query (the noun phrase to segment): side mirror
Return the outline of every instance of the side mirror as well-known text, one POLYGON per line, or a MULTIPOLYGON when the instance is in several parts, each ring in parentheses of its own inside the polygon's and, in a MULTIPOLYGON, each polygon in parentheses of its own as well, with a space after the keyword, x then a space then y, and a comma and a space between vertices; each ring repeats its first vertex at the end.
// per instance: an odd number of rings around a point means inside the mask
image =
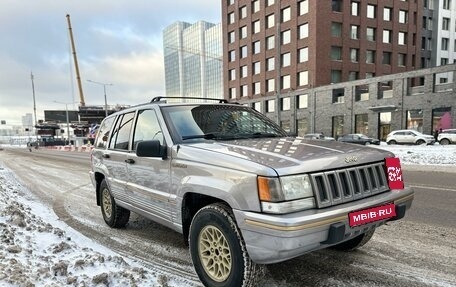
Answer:
POLYGON ((142 141, 137 144, 136 151, 136 155, 139 157, 160 157, 164 159, 166 158, 167 154, 167 150, 166 146, 162 146, 158 140, 152 140, 148 141, 142 141))

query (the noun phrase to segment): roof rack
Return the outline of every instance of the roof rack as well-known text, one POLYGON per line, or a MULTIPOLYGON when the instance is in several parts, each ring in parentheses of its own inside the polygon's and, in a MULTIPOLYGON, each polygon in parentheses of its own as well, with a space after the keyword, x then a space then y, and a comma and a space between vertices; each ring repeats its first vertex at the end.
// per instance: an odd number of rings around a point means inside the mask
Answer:
POLYGON ((202 100, 217 101, 220 103, 227 103, 229 102, 225 99, 208 98, 192 97, 175 97, 157 96, 159 97, 154 97, 151 101, 151 103, 161 101, 163 99, 185 99, 202 100))

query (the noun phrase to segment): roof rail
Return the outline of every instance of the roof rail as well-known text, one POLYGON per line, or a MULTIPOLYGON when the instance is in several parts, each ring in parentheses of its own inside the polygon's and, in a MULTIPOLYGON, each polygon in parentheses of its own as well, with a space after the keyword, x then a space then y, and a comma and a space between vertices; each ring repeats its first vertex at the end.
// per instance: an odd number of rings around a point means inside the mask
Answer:
POLYGON ((159 97, 154 97, 151 101, 151 103, 161 101, 163 99, 187 99, 202 100, 217 101, 220 103, 227 103, 229 102, 225 99, 208 98, 192 97, 176 97, 170 96, 172 97, 162 96, 157 96, 159 97))

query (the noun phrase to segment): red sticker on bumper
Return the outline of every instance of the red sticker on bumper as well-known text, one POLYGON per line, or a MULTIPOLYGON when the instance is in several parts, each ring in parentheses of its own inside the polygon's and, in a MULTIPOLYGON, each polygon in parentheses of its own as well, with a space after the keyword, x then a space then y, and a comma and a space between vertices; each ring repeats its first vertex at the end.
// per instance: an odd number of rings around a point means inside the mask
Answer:
POLYGON ((349 223, 350 227, 356 226, 385 219, 391 218, 396 216, 395 207, 394 203, 381 206, 367 209, 359 211, 349 213, 349 223))
POLYGON ((387 171, 388 182, 390 190, 391 189, 404 189, 404 185, 401 166, 399 158, 385 158, 385 163, 387 171))

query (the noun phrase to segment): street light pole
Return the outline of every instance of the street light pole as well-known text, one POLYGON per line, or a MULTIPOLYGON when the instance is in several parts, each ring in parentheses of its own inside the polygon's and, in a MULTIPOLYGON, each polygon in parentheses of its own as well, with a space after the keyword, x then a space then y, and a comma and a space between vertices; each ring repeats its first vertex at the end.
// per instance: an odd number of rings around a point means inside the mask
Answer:
POLYGON ((87 80, 87 81, 95 84, 102 85, 104 90, 104 94, 105 108, 105 115, 107 118, 108 114, 107 99, 106 90, 106 86, 111 86, 114 84, 110 83, 104 83, 91 80, 87 80))

